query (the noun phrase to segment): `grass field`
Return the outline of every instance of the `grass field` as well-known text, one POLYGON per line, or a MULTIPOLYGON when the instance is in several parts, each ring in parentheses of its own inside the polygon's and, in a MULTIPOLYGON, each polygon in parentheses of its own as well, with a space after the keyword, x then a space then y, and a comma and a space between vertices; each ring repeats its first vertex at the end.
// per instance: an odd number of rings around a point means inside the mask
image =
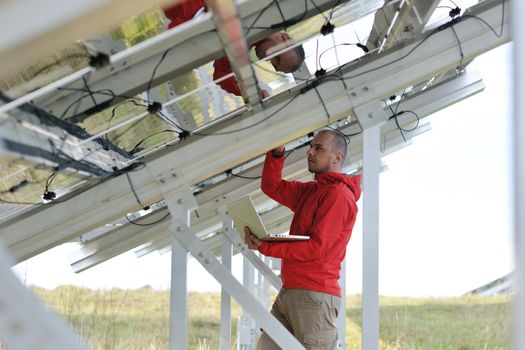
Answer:
MULTIPOLYGON (((388 350, 412 349, 431 350, 481 350, 510 349, 511 315, 511 300, 510 296, 486 297, 465 296, 456 298, 425 299, 381 297, 381 349, 388 350)), ((32 288, 44 303, 64 316, 77 331, 82 340, 95 349, 168 349, 169 291, 155 291, 148 287, 130 291, 120 290, 96 291, 68 286, 64 286, 51 290, 32 288)), ((190 350, 219 349, 220 305, 220 295, 216 293, 189 293, 189 325, 190 350)), ((347 349, 361 349, 361 296, 348 296, 347 301, 347 349)), ((240 307, 233 301, 232 312, 232 342, 234 342, 236 331, 236 318, 241 312, 240 307)), ((236 344, 232 344, 232 349, 236 349, 236 344)))

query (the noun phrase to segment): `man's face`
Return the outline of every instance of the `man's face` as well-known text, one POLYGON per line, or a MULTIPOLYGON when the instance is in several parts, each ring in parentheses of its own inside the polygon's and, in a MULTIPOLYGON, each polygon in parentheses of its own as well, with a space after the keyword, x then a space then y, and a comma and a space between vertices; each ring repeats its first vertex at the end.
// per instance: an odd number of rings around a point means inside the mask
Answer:
MULTIPOLYGON (((292 40, 289 36, 283 33, 275 33, 259 41, 255 44, 255 48, 257 57, 261 59, 271 54, 270 49, 275 46, 292 40)), ((270 59, 270 62, 273 66, 275 70, 281 72, 290 73, 294 71, 298 64, 299 58, 295 50, 290 50, 281 54, 270 59)), ((285 47, 281 47, 278 51, 279 51, 285 47)))
POLYGON ((316 134, 311 142, 309 151, 307 152, 308 168, 311 173, 322 173, 332 171, 334 171, 334 167, 337 163, 337 152, 333 149, 332 134, 320 132, 321 133, 316 134))

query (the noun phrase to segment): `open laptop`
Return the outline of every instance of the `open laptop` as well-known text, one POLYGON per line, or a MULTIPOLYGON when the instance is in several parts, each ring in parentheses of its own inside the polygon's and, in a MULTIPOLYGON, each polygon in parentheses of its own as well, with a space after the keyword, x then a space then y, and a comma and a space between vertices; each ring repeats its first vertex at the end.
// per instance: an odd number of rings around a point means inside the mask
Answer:
POLYGON ((258 213, 250 196, 247 196, 231 203, 227 207, 229 216, 231 217, 244 242, 244 227, 248 226, 253 234, 259 239, 263 241, 300 241, 307 240, 311 237, 302 235, 276 234, 269 234, 266 229, 258 213))

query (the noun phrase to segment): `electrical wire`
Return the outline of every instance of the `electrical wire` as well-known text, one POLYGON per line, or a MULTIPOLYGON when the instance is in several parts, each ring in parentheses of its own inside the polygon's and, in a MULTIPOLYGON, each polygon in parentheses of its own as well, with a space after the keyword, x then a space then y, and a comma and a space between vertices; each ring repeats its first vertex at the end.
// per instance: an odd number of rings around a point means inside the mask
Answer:
POLYGON ((463 65, 464 55, 461 42, 459 38, 453 25, 450 26, 450 27, 457 41, 460 54, 460 62, 458 68, 458 70, 461 70, 463 65))
POLYGON ((154 133, 147 136, 141 140, 134 146, 130 152, 132 154, 137 152, 138 150, 139 152, 139 146, 147 140, 152 137, 163 133, 175 133, 178 135, 182 134, 181 133, 175 130, 171 129, 165 129, 167 130, 162 130, 154 133))
POLYGON ((328 23, 329 21, 329 19, 317 5, 314 0, 310 0, 310 1, 321 16, 325 18, 326 22, 324 23, 328 23))
POLYGON ((482 18, 474 15, 464 14, 463 13, 462 18, 472 18, 482 22, 483 23, 494 33, 497 38, 501 37, 503 33, 504 18, 505 12, 505 1, 507 0, 502 0, 501 24, 499 35, 496 31, 489 23, 482 18))
POLYGON ((132 192, 137 202, 140 206, 140 207, 144 209, 146 206, 141 202, 139 198, 131 181, 131 179, 128 172, 125 173, 125 174, 127 178, 129 184, 132 192))
MULTIPOLYGON (((318 57, 318 64, 320 68, 322 68, 321 59, 324 54, 329 51, 335 49, 340 46, 355 46, 362 49, 365 53, 366 54, 368 50, 365 45, 363 45, 360 43, 342 43, 335 45, 323 51, 318 57)), ((316 50, 316 54, 317 56, 317 52, 316 50)))
POLYGON ((241 131, 249 129, 262 123, 268 120, 280 112, 289 105, 298 97, 303 93, 299 93, 294 96, 282 106, 272 113, 261 120, 251 125, 233 130, 230 131, 211 133, 195 132, 194 135, 203 136, 217 136, 231 134, 241 131))
POLYGON ((156 224, 164 220, 170 216, 171 215, 169 211, 166 215, 156 221, 150 223, 142 224, 137 222, 130 219, 129 218, 127 214, 125 216, 126 220, 130 223, 137 226, 151 226, 156 224))
POLYGON ((147 88, 147 92, 146 97, 147 95, 147 100, 150 101, 150 90, 157 70, 162 63, 169 52, 170 52, 171 48, 167 50, 166 50, 161 57, 161 58, 157 64, 154 68, 150 79, 148 82, 147 88))

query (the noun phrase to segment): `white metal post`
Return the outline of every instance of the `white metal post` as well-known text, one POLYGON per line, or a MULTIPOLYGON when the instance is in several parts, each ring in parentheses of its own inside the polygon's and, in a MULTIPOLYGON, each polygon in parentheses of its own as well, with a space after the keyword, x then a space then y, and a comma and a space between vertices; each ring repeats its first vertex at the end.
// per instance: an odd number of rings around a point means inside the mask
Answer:
POLYGON ((337 328, 338 332, 338 337, 339 337, 337 345, 337 349, 340 350, 346 349, 346 340, 345 342, 346 334, 346 257, 341 264, 341 269, 339 282, 341 290, 341 302, 340 311, 336 323, 337 328))
MULTIPOLYGON (((238 326, 243 326, 239 328, 238 337, 238 342, 241 350, 253 350, 255 347, 255 340, 253 335, 255 330, 255 323, 253 318, 243 307, 243 312, 240 318, 238 326)), ((250 261, 247 257, 243 257, 243 285, 245 289, 249 291, 250 294, 254 295, 254 287, 255 283, 254 278, 254 266, 250 262, 250 261)))
MULTIPOLYGON (((231 297, 225 289, 221 286, 221 315, 220 338, 220 350, 231 350, 231 297)), ((226 236, 222 235, 222 265, 231 272, 232 256, 232 247, 231 243, 226 236)), ((224 229, 227 230, 231 229, 231 220, 224 223, 224 229)))
POLYGON ((39 301, 19 280, 11 270, 12 262, 1 244, 0 245, 0 331, 1 348, 5 346, 10 349, 75 350, 86 349, 67 326, 64 321, 42 306, 39 301))
POLYGON ((187 349, 188 343, 188 317, 187 294, 187 251, 174 236, 172 237, 172 266, 171 275, 170 306, 170 335, 169 342, 170 350, 183 350, 187 349))
POLYGON ((523 63, 525 59, 525 23, 522 18, 525 14, 525 2, 521 1, 511 1, 512 26, 514 45, 514 75, 514 94, 513 98, 514 102, 514 123, 513 127, 514 135, 514 216, 516 251, 516 269, 515 278, 516 284, 514 338, 514 350, 525 349, 525 230, 525 117, 525 103, 523 99, 525 92, 525 71, 523 63))
POLYGON ((176 239, 224 288, 257 322, 272 338, 277 344, 283 348, 293 350, 304 350, 304 348, 294 336, 272 315, 263 307, 253 295, 242 286, 226 267, 219 262, 215 255, 205 244, 202 240, 192 233, 188 226, 190 222, 190 213, 198 207, 197 203, 189 186, 183 186, 164 192, 164 196, 172 217, 170 229, 176 239))
POLYGON ((362 350, 377 350, 379 347, 379 295, 378 291, 379 231, 379 188, 380 158, 380 124, 368 128, 363 131, 363 187, 364 191, 363 202, 363 271, 362 314, 362 350))

